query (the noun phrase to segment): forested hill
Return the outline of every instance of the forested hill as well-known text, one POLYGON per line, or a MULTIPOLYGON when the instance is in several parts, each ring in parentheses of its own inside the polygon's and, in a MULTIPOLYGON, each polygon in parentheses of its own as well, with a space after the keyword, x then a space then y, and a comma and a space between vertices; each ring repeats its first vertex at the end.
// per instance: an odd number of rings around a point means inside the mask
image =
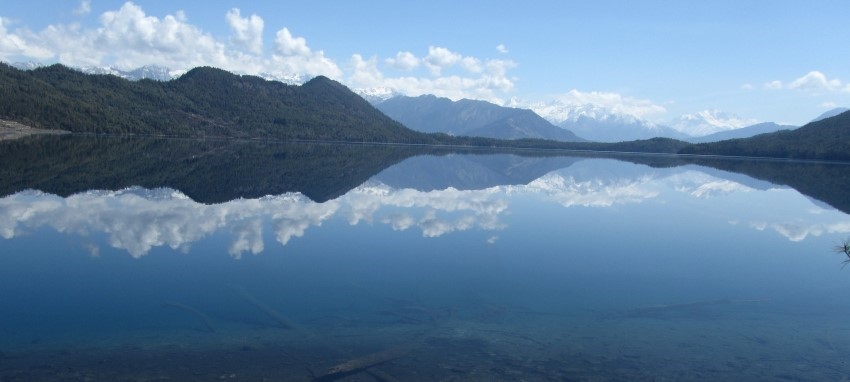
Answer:
POLYGON ((850 161, 850 111, 832 117, 810 123, 797 129, 759 135, 750 138, 729 140, 711 143, 700 144, 684 147, 680 152, 684 154, 701 154, 739 156, 823 160, 835 160, 850 161))
POLYGON ((88 75, 57 64, 25 72, 0 62, 0 118, 16 121, 38 128, 67 130, 74 132, 226 137, 432 143, 433 137, 410 130, 389 118, 344 86, 321 75, 300 86, 293 86, 252 76, 240 76, 218 69, 206 67, 193 69, 177 79, 165 82, 147 80, 131 81, 108 75, 88 75))

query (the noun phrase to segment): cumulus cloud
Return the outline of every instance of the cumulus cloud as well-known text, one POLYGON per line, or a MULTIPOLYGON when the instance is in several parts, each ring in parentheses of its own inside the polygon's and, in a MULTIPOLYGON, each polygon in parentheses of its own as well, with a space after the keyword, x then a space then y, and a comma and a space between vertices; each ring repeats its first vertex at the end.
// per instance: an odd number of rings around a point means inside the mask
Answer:
MULTIPOLYGON (((505 93, 513 89, 515 81, 508 73, 516 64, 511 61, 468 56, 441 46, 429 46, 426 53, 418 55, 410 51, 400 51, 393 57, 364 57, 359 54, 352 54, 346 66, 342 67, 322 50, 311 48, 306 39, 283 25, 272 35, 272 44, 266 48, 264 36, 267 26, 260 15, 243 15, 237 7, 224 13, 224 22, 231 31, 227 39, 219 39, 192 23, 182 11, 164 15, 150 15, 134 2, 126 2, 118 8, 101 14, 95 27, 78 24, 52 24, 39 31, 32 31, 22 28, 13 29, 9 19, 0 18, 0 61, 37 61, 45 63, 58 62, 73 67, 110 66, 120 70, 130 70, 147 65, 164 66, 177 73, 198 66, 213 66, 237 73, 260 75, 288 81, 299 82, 317 75, 324 75, 341 81, 354 88, 381 88, 408 95, 433 94, 454 99, 470 98, 502 103, 505 93), (385 74, 384 70, 401 71, 405 75, 385 74)), ((84 0, 77 9, 90 12, 90 3, 84 0)))
POLYGON ((463 59, 463 56, 448 49, 441 47, 430 46, 428 49, 428 54, 424 59, 425 64, 434 76, 439 76, 444 68, 450 67, 456 64, 463 59))
POLYGON ((250 17, 242 18, 239 8, 232 8, 225 16, 227 22, 232 32, 231 41, 240 48, 250 53, 260 55, 263 50, 262 35, 264 27, 264 22, 262 18, 256 15, 251 15, 250 17))
POLYGON ((306 74, 311 76, 320 75, 324 75, 333 78, 338 78, 342 76, 342 70, 330 59, 325 56, 323 51, 314 51, 307 45, 306 40, 302 37, 295 37, 287 28, 283 28, 276 33, 275 44, 275 53, 272 58, 275 67, 281 68, 286 72, 306 74))
POLYGON ((839 90, 842 86, 841 81, 837 79, 827 79, 826 75, 818 71, 813 71, 791 82, 788 86, 790 89, 818 91, 823 90, 830 91, 839 90))
POLYGON ((393 67, 404 70, 411 70, 417 68, 420 64, 421 60, 412 53, 404 51, 406 52, 398 52, 395 58, 390 58, 386 59, 387 64, 393 67))
POLYGON ((98 28, 86 28, 77 24, 66 25, 56 24, 37 32, 20 29, 10 32, 7 19, 0 19, 0 59, 30 59, 59 62, 71 66, 111 66, 126 70, 146 65, 157 65, 179 70, 200 66, 212 66, 239 73, 258 74, 264 73, 299 74, 307 76, 324 75, 336 78, 343 77, 340 68, 321 51, 312 50, 303 37, 294 36, 287 28, 280 29, 275 36, 274 50, 270 56, 263 55, 263 42, 264 20, 258 15, 243 17, 239 9, 233 8, 225 14, 225 20, 231 32, 229 43, 220 41, 190 22, 185 14, 180 11, 160 17, 148 15, 140 6, 127 1, 119 9, 105 12, 100 15, 98 28))
POLYGON ((504 44, 500 44, 496 46, 496 49, 499 53, 506 54, 510 52, 504 44))
POLYGON ((786 89, 802 91, 810 93, 843 92, 850 92, 850 84, 843 83, 840 79, 834 78, 830 79, 823 73, 819 71, 812 71, 788 83, 777 80, 772 81, 765 84, 765 89, 776 90, 786 89))
POLYGON ((783 84, 782 82, 778 80, 774 80, 769 82, 765 84, 765 88, 771 90, 779 90, 783 88, 783 84))
POLYGON ((89 14, 91 11, 91 1, 89 0, 82 0, 78 7, 73 10, 73 13, 76 15, 81 16, 89 14))
POLYGON ((463 98, 480 99, 503 104, 502 95, 513 89, 514 81, 507 72, 516 65, 512 61, 491 59, 485 60, 460 55, 443 48, 430 47, 428 57, 420 58, 408 52, 398 53, 395 58, 383 61, 394 68, 411 70, 410 64, 418 62, 417 68, 423 66, 430 75, 417 76, 413 73, 402 76, 387 76, 378 65, 377 57, 365 58, 358 54, 353 54, 348 66, 351 72, 346 81, 354 88, 387 88, 399 93, 411 96, 431 94, 456 100, 463 98), (447 74, 442 71, 453 67, 460 68, 462 73, 447 74))
POLYGON ((26 30, 18 30, 12 33, 8 29, 13 23, 7 18, 0 17, 0 60, 7 61, 14 57, 24 57, 28 59, 40 60, 49 59, 54 56, 53 51, 32 42, 34 38, 32 33, 26 30))

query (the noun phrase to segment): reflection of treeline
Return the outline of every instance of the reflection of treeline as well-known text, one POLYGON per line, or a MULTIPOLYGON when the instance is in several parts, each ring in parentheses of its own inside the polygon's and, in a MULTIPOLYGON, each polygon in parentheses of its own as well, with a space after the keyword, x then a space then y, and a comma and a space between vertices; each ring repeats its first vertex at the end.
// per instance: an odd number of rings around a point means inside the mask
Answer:
POLYGON ((323 201, 336 197, 361 184, 383 169, 424 150, 410 147, 325 144, 309 144, 219 140, 164 139, 130 137, 56 136, 36 136, 0 144, 0 196, 31 188, 64 196, 92 189, 120 189, 132 186, 140 186, 148 188, 167 187, 178 189, 197 201, 208 203, 222 202, 240 197, 250 198, 298 191, 316 201, 323 201))
POLYGON ((779 160, 764 160, 675 156, 662 157, 658 156, 638 156, 636 157, 621 157, 622 159, 655 167, 662 168, 694 164, 726 171, 747 175, 753 178, 791 187, 803 194, 826 203, 837 209, 846 213, 850 213, 850 182, 850 165, 845 164, 822 162, 806 162, 779 160))
MULTIPOLYGON (((120 189, 132 186, 151 188, 168 187, 178 189, 197 201, 208 203, 222 202, 240 197, 251 198, 288 192, 300 192, 319 202, 340 196, 390 166, 415 155, 441 155, 456 153, 488 155, 502 153, 534 157, 561 156, 564 152, 523 150, 455 149, 416 146, 263 142, 256 141, 179 139, 64 135, 60 136, 36 136, 13 141, 0 142, 0 196, 31 188, 64 196, 92 189, 120 189)), ((612 158, 659 167, 674 167, 689 164, 696 164, 746 175, 780 185, 786 185, 850 214, 850 166, 840 164, 646 155, 631 156, 611 154, 612 158)), ((597 153, 570 153, 570 156, 607 157, 597 153)))

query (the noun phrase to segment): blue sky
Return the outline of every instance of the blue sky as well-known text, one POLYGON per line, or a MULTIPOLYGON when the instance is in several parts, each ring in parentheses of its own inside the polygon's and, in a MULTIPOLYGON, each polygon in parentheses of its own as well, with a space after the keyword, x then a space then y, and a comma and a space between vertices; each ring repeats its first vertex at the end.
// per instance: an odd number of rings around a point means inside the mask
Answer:
POLYGON ((187 2, 137 1, 62 1, 30 0, 0 5, 0 61, 61 62, 73 66, 110 65, 127 68, 156 63, 177 70, 199 65, 216 66, 242 73, 275 72, 279 74, 327 75, 352 87, 390 87, 409 95, 431 93, 456 99, 464 97, 523 105, 559 99, 565 102, 592 103, 657 122, 708 109, 720 109, 748 120, 802 124, 829 108, 850 105, 850 28, 846 18, 850 11, 849 1, 534 1, 327 2, 323 1, 288 2, 206 1, 187 2))

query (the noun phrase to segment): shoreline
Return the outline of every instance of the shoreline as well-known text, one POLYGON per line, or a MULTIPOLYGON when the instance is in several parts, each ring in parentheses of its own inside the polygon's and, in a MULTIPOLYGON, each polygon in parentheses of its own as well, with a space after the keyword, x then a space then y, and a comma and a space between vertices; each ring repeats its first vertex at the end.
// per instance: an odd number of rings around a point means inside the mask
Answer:
POLYGON ((27 136, 39 134, 69 134, 69 131, 44 129, 35 128, 18 122, 0 119, 0 141, 19 139, 27 136))

